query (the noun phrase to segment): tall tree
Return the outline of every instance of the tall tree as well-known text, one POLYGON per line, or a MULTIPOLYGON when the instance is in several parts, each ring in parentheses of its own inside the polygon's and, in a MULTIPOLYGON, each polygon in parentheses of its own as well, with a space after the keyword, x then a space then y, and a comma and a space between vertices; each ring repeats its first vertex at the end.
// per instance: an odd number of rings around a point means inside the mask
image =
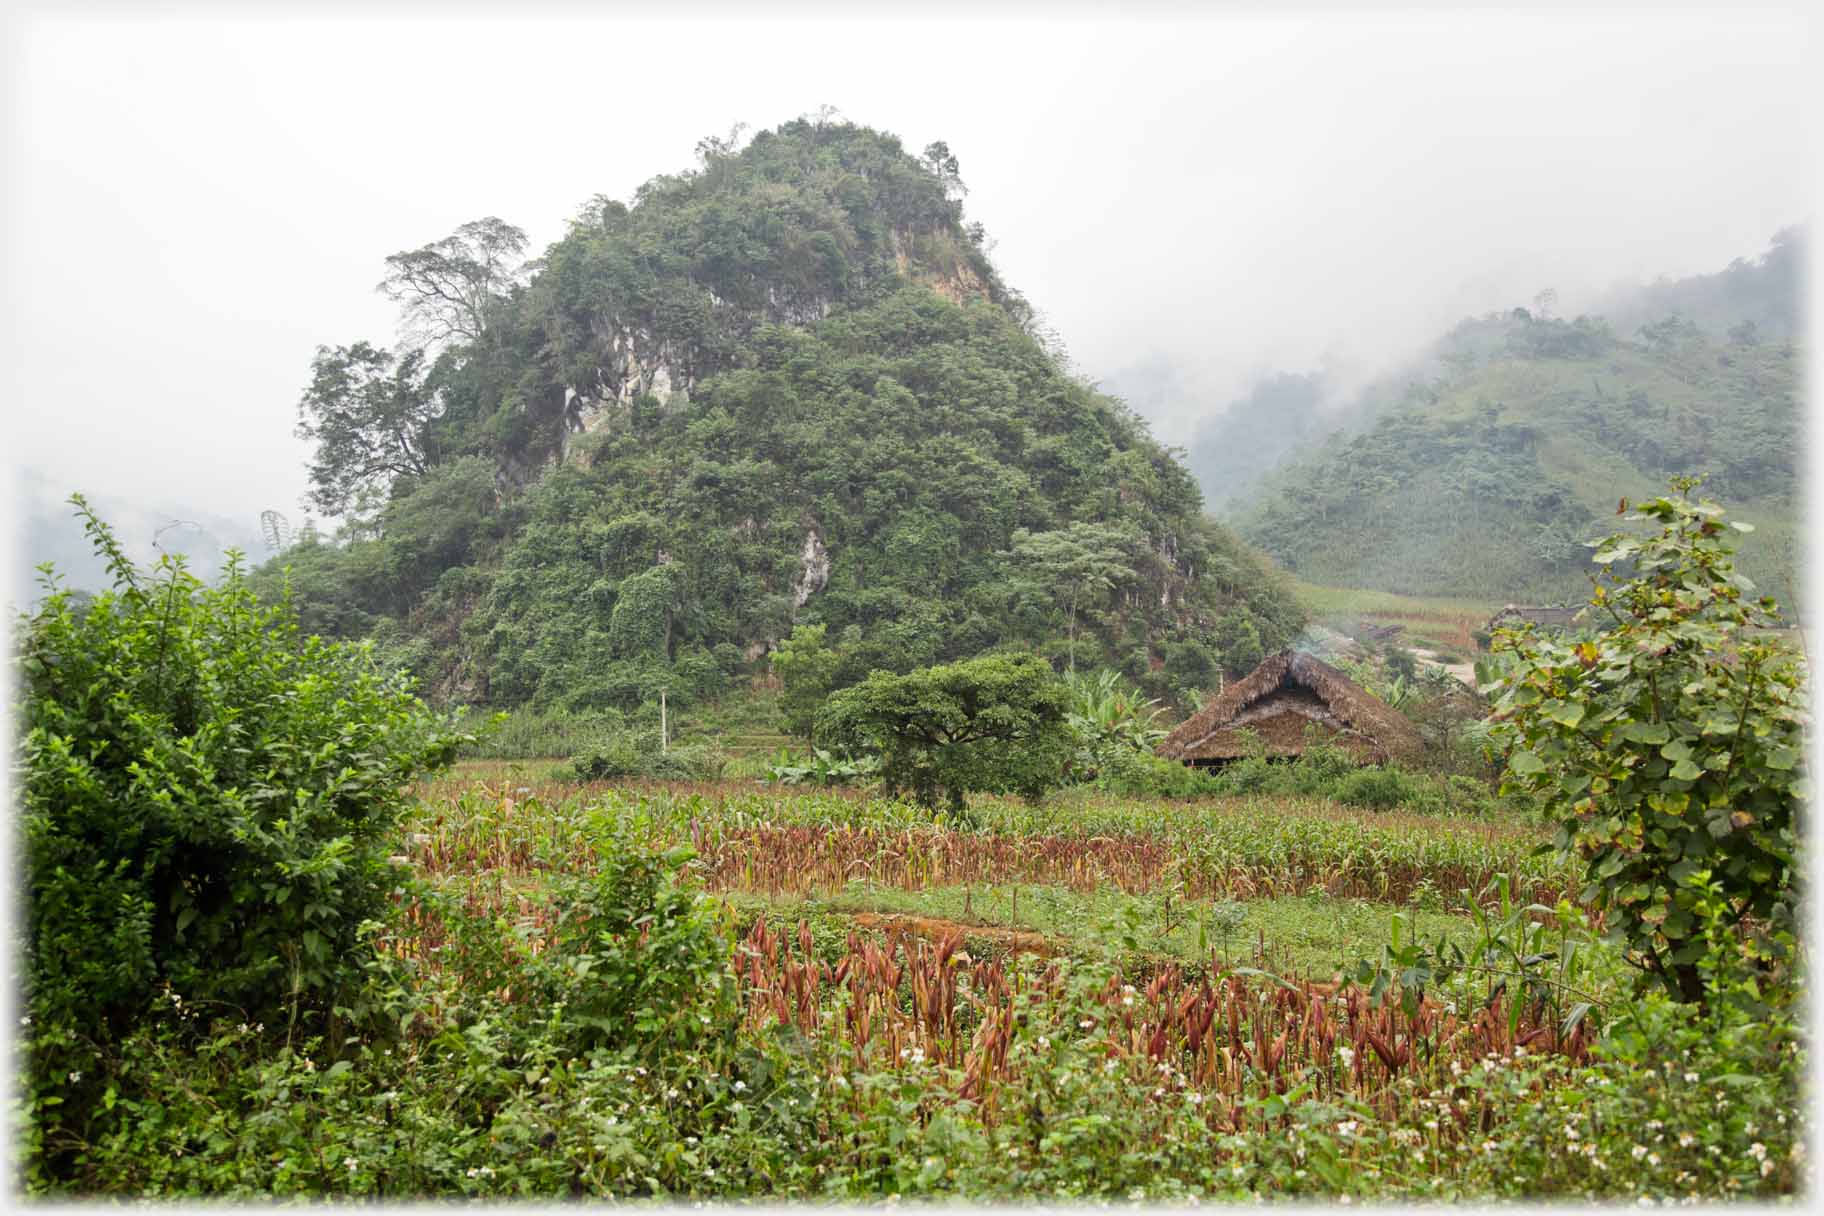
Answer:
POLYGON ((387 274, 377 288, 401 307, 404 330, 421 345, 433 346, 459 340, 478 341, 486 330, 494 302, 508 293, 519 278, 528 241, 525 232, 492 216, 462 225, 449 236, 418 249, 396 253, 386 259, 387 274))
POLYGON ((387 489, 396 477, 423 475, 434 461, 429 424, 440 412, 434 394, 424 383, 422 351, 408 351, 398 356, 362 341, 346 347, 320 347, 312 363, 312 380, 300 401, 296 436, 318 445, 309 466, 311 486, 305 501, 327 515, 341 515, 366 491, 387 489))
POLYGON ((1066 614, 1070 670, 1074 672, 1074 646, 1079 608, 1096 604, 1112 588, 1135 577, 1132 558, 1139 536, 1128 524, 1094 524, 1078 521, 1064 529, 1035 533, 1022 529, 1014 534, 1012 551, 1016 559, 1033 570, 1053 589, 1066 614))

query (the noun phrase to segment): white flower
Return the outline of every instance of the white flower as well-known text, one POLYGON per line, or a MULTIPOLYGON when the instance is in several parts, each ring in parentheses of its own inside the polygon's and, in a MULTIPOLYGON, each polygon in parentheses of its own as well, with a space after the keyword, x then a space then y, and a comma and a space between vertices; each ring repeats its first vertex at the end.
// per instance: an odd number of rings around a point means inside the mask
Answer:
POLYGON ((345 1158, 343 1163, 348 1170, 352 1173, 358 1168, 358 1160, 351 1156, 345 1158))
POLYGON ((1233 1176, 1237 1178, 1243 1177, 1246 1172, 1246 1167, 1240 1164, 1236 1164, 1231 1167, 1233 1176))
POLYGON ((747 1087, 744 1081, 736 1080, 733 1084, 733 1088, 735 1092, 741 1092, 745 1091, 747 1087))
POLYGON ((1767 1176, 1775 1169, 1775 1162, 1771 1159, 1762 1160, 1760 1172, 1763 1177, 1767 1176))
POLYGON ((1678 1142, 1681 1148, 1688 1148, 1695 1142, 1695 1138, 1690 1132, 1681 1132, 1678 1137, 1678 1142))
POLYGON ((1123 1006, 1131 1007, 1134 1003, 1134 997, 1130 991, 1129 993, 1123 995, 1122 1001, 1123 1006))
POLYGON ((1136 1186, 1131 1189, 1128 1194, 1128 1198, 1133 1201, 1143 1200, 1145 1197, 1145 1192, 1143 1187, 1136 1186))
POLYGON ((1647 1161, 1650 1166, 1656 1167, 1661 1164, 1661 1159, 1657 1153, 1649 1153, 1647 1157, 1647 1161))
POLYGON ((1336 1129, 1339 1134, 1344 1137, 1348 1137, 1353 1136, 1359 1127, 1359 1123, 1353 1119, 1337 1123, 1336 1129))
POLYGON ((1634 1160, 1640 1160, 1647 1156, 1649 1151, 1646 1146, 1637 1144, 1631 1148, 1631 1154, 1634 1160))
POLYGON ((1352 1067, 1355 1056, 1355 1052, 1349 1046, 1338 1046, 1337 1051, 1338 1055, 1345 1067, 1352 1067))
POLYGON ((81 1070, 73 1071, 68 1074, 68 1079, 71 1084, 79 1083, 82 1078, 81 1070))
POLYGON ((1751 1144, 1748 1150, 1748 1155, 1757 1160, 1764 1160, 1766 1157, 1766 1150, 1764 1144, 1757 1141, 1751 1144))
POLYGON ((679 1091, 675 1086, 667 1088, 666 1097, 669 1099, 676 1099, 679 1095, 679 1091))
POLYGON ((1201 1093, 1193 1090, 1188 1092, 1186 1096, 1190 1104, 1197 1105, 1203 1101, 1203 1097, 1201 1093))
POLYGON ((1757 1134, 1757 1125, 1752 1121, 1745 1124, 1744 1133, 1751 1136, 1757 1134))
POLYGON ((1567 1140, 1574 1141, 1579 1140, 1579 1133, 1567 1123, 1564 1128, 1564 1133, 1567 1140))
POLYGON ((1683 1078, 1686 1083, 1691 1084, 1699 1083, 1701 1079, 1699 1073, 1687 1071, 1683 1074, 1683 1078))
POLYGON ((1428 1130, 1436 1131, 1439 1126, 1438 1120, 1426 1120, 1423 1125, 1428 1130))
POLYGON ((1085 1018, 1085 1019, 1080 1020, 1078 1024, 1080 1029, 1088 1029, 1093 1028, 1094 1024, 1092 1019, 1085 1018))

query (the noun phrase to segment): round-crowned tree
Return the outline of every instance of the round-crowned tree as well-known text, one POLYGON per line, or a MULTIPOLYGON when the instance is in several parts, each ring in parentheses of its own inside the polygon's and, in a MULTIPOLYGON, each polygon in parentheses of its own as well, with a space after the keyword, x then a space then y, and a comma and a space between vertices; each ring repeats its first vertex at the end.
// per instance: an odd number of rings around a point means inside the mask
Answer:
POLYGON ((890 795, 908 791, 921 804, 935 807, 943 800, 953 812, 964 810, 968 792, 1016 793, 1034 799, 1060 784, 1077 740, 1068 722, 1069 693, 1045 661, 1033 655, 993 655, 898 675, 876 670, 863 682, 832 695, 817 716, 817 739, 840 749, 879 754, 880 775, 890 795))

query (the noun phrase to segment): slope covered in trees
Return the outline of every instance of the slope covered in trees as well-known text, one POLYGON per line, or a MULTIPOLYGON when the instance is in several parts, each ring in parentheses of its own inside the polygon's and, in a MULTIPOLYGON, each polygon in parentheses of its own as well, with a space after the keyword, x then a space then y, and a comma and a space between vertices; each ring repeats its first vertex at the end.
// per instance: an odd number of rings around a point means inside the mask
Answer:
POLYGON ((282 557, 308 626, 339 635, 374 633, 448 699, 583 707, 712 694, 800 624, 821 624, 843 658, 838 683, 1005 647, 1037 648, 1061 663, 1114 662, 1161 694, 1188 693, 1288 642, 1303 619, 1270 565, 1204 516, 1195 483, 1128 410, 1070 377, 1032 334, 1031 311, 984 257, 980 227, 963 223, 957 162, 940 143, 914 159, 890 136, 847 124, 797 120, 735 149, 733 139, 704 141, 699 170, 649 181, 630 206, 596 198, 539 260, 518 265, 525 238, 500 220, 478 221, 439 243, 390 257, 385 288, 402 306, 414 338, 394 351, 362 343, 320 351, 300 408, 300 432, 316 442, 313 502, 350 520, 340 540, 295 546, 282 557))
MULTIPOLYGON (((1506 598, 1553 598, 1586 587, 1587 541, 1602 533, 1622 496, 1637 500, 1662 492, 1671 474, 1705 474, 1705 491, 1759 529, 1742 540, 1740 566, 1788 604, 1793 588, 1802 352, 1789 341, 1765 339, 1762 326, 1737 319, 1717 334, 1674 314, 1649 322, 1623 338, 1599 317, 1562 321, 1517 310, 1461 323, 1438 350, 1441 375, 1411 383, 1402 404, 1357 417, 1355 434, 1333 433, 1273 472, 1250 507, 1235 516, 1239 531, 1308 580, 1407 592, 1506 598)), ((1713 280, 1741 299, 1746 289, 1738 271, 1713 280)), ((1780 261, 1772 254, 1762 264, 1765 285, 1778 287, 1780 261)), ((1707 308, 1719 323, 1733 314, 1707 308)))

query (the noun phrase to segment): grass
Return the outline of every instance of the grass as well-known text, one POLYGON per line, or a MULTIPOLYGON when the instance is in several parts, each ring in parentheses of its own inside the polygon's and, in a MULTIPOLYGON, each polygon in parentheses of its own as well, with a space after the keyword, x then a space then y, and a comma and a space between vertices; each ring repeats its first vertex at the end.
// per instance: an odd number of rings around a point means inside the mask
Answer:
POLYGON ((1065 888, 995 883, 907 891, 859 884, 824 898, 767 897, 738 892, 727 897, 745 926, 761 915, 782 931, 804 921, 824 935, 860 919, 870 927, 904 930, 929 939, 957 930, 975 957, 1018 952, 1144 957, 1156 963, 1203 964, 1215 953, 1222 959, 1287 974, 1333 981, 1388 935, 1393 914, 1403 915, 1409 932, 1466 946, 1473 936, 1473 921, 1460 914, 1397 907, 1368 900, 1338 900, 1319 895, 1254 899, 1242 903, 1132 895, 1112 890, 1081 892, 1065 888))

